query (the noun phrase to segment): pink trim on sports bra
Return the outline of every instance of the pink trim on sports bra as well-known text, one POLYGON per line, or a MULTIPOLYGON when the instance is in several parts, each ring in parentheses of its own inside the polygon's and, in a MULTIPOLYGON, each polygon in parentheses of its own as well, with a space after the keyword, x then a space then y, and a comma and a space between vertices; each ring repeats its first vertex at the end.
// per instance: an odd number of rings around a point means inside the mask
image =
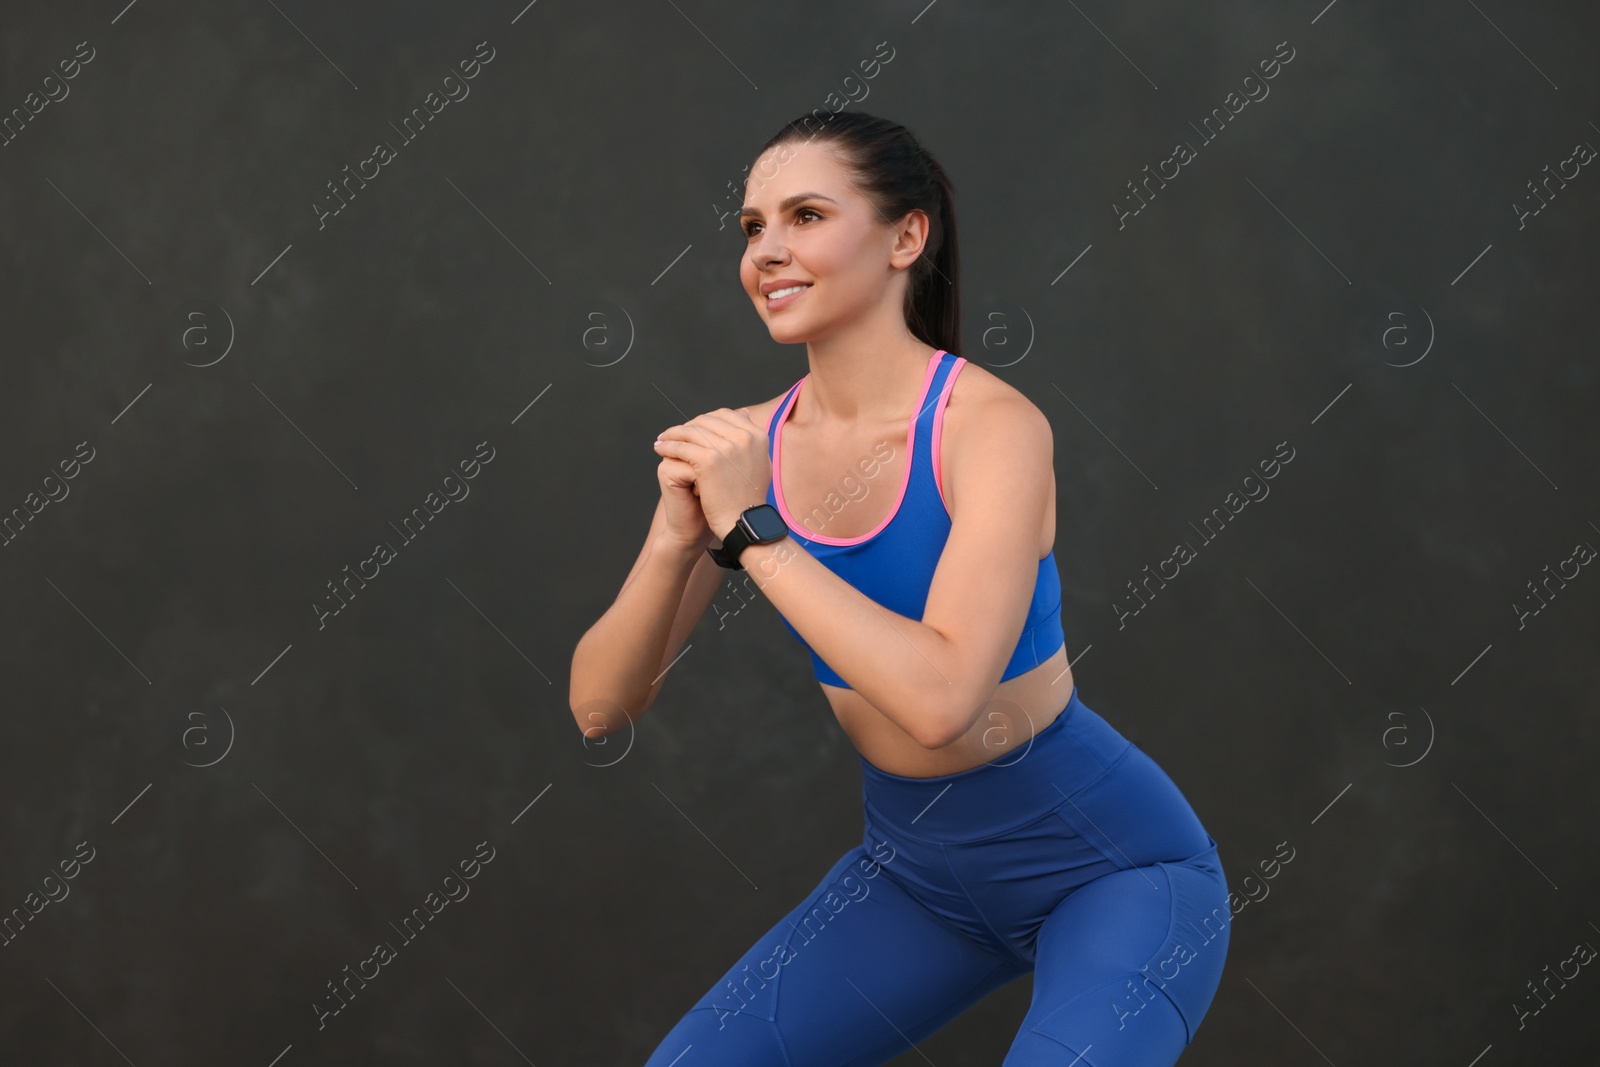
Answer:
POLYGON ((934 481, 947 516, 951 514, 942 486, 941 446, 945 409, 956 378, 967 361, 959 356, 952 365, 944 383, 940 396, 937 402, 931 436, 932 466, 934 481))
POLYGON ((898 495, 891 510, 876 528, 861 536, 852 538, 831 537, 814 532, 797 521, 787 507, 781 481, 781 442, 784 426, 798 400, 810 372, 802 378, 788 406, 781 412, 773 437, 773 475, 772 486, 777 506, 784 521, 801 539, 837 546, 846 546, 864 543, 881 533, 892 521, 900 509, 911 480, 916 429, 931 382, 945 350, 940 349, 929 358, 914 410, 907 423, 904 472, 898 495))

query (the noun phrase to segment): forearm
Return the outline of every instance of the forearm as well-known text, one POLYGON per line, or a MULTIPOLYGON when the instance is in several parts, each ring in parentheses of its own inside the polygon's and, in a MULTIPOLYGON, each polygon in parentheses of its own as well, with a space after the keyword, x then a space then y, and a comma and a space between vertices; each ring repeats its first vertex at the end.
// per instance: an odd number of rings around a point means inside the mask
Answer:
POLYGON ((958 735, 970 716, 967 679, 954 646, 937 630, 876 603, 811 556, 790 536, 774 543, 747 547, 740 556, 741 564, 806 643, 863 697, 921 745, 939 748, 958 735))
POLYGON ((598 736, 625 725, 617 710, 635 720, 648 706, 673 623, 701 551, 658 537, 632 580, 625 584, 612 604, 577 643, 572 662, 569 702, 581 729, 598 736))

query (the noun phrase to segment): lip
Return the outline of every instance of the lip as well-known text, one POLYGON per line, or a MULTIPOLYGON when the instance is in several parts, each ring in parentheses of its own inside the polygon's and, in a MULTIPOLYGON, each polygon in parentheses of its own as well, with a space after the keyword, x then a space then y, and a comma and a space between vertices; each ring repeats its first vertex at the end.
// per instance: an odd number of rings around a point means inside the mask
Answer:
POLYGON ((781 281, 762 286, 762 294, 795 285, 806 285, 807 288, 775 300, 768 299, 764 301, 766 309, 770 311, 780 310, 788 306, 805 294, 815 284, 796 281, 781 281))

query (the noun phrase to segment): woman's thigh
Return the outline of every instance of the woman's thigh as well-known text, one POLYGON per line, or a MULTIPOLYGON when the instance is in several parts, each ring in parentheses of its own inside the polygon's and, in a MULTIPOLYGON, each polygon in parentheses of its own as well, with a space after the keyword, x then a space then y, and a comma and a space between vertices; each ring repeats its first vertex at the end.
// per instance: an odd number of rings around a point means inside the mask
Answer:
POLYGON ((884 1063, 929 1035, 987 993, 1026 972, 1023 965, 974 942, 915 902, 889 875, 893 849, 873 855, 860 845, 845 853, 810 894, 760 938, 681 1018, 649 1058, 646 1067, 704 1067, 733 1064, 743 1067, 864 1067, 884 1063))
POLYGON ((1094 879, 1063 900, 1039 929, 1033 1000, 1004 1063, 1005 1067, 1066 1067, 1171 1067, 1191 1040, 1219 985, 1231 928, 1226 886, 1213 842, 1209 850, 1186 861, 1128 868, 1094 879))

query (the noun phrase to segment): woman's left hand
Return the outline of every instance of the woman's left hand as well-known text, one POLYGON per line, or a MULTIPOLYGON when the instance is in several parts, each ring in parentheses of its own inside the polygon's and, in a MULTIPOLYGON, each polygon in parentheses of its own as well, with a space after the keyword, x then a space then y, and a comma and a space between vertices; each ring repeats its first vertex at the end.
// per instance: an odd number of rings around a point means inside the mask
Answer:
POLYGON ((689 465, 695 473, 695 490, 710 530, 719 540, 731 531, 744 509, 764 503, 771 480, 771 465, 766 430, 749 418, 747 409, 720 408, 664 430, 655 444, 657 455, 676 457, 689 465))

